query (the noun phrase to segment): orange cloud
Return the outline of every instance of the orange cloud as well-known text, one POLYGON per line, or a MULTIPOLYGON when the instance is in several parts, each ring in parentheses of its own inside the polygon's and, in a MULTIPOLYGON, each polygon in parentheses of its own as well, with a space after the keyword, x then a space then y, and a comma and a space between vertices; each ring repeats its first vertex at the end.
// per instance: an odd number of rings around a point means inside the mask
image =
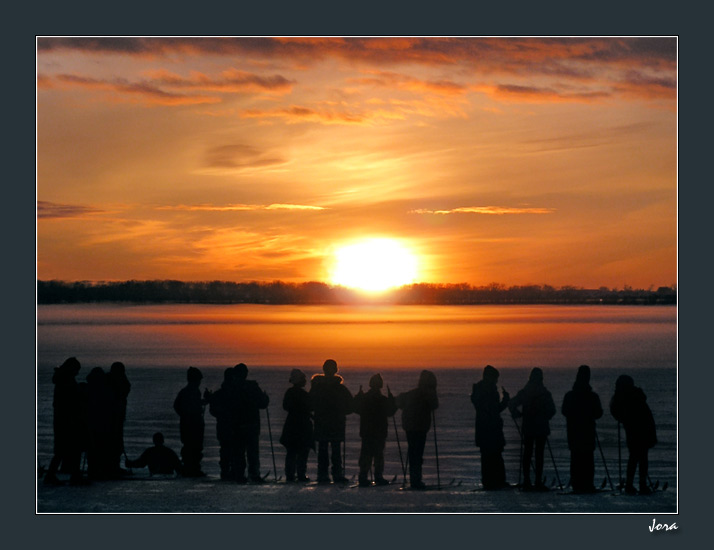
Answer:
POLYGON ((301 205, 276 203, 267 205, 249 204, 235 204, 223 206, 205 205, 187 205, 167 206, 159 207, 159 210, 173 210, 196 211, 213 211, 217 212, 240 211, 263 211, 277 210, 300 211, 316 211, 325 210, 324 207, 308 205, 301 205))
POLYGON ((549 208, 522 208, 510 207, 488 206, 480 207, 462 207, 446 210, 439 210, 419 209, 410 211, 410 213, 421 214, 434 214, 438 215, 461 214, 461 213, 470 214, 500 215, 523 214, 551 214, 556 210, 549 208))

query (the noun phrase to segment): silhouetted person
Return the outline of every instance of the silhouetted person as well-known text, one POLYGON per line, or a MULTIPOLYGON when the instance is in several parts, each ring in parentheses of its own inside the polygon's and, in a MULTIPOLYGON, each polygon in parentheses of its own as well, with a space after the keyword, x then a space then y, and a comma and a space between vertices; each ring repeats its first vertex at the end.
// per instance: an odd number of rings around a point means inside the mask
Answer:
POLYGON ((602 416, 603 412, 599 396, 592 389, 589 383, 590 379, 590 369, 587 365, 583 365, 578 368, 575 382, 571 391, 567 392, 564 398, 562 406, 562 414, 566 417, 568 446, 570 450, 570 472, 572 489, 577 493, 590 493, 595 492, 594 479, 595 468, 594 461, 594 453, 596 446, 596 420, 602 416))
POLYGON ((117 407, 112 389, 109 385, 107 373, 100 367, 94 367, 87 376, 87 411, 88 433, 87 466, 90 479, 112 479, 118 476, 117 466, 114 462, 114 432, 116 411, 117 407))
POLYGON ((160 431, 153 435, 153 440, 154 446, 146 449, 137 460, 126 459, 125 464, 128 468, 142 468, 147 466, 151 475, 167 475, 180 474, 182 469, 181 461, 173 450, 164 445, 164 436, 160 431))
POLYGON ((345 438, 346 415, 353 412, 352 406, 353 396, 344 384, 341 376, 336 374, 338 370, 336 361, 329 359, 323 363, 323 375, 315 374, 311 380, 310 399, 314 414, 314 437, 318 444, 318 482, 324 483, 329 482, 328 469, 331 462, 331 470, 332 478, 335 483, 344 483, 348 481, 343 472, 341 449, 341 445, 345 438))
POLYGON ((82 479, 80 464, 82 448, 83 419, 80 392, 76 377, 81 367, 79 362, 76 358, 70 357, 63 364, 55 368, 52 380, 54 385, 53 412, 54 449, 53 456, 44 479, 44 483, 50 485, 60 485, 64 483, 56 476, 61 465, 70 475, 70 483, 80 483, 82 479))
POLYGON ((111 365, 110 370, 107 376, 107 382, 113 394, 115 408, 112 420, 111 437, 112 441, 111 450, 111 468, 119 474, 123 473, 121 466, 121 456, 124 452, 124 425, 126 417, 127 404, 127 400, 131 385, 125 373, 125 365, 120 362, 116 362, 111 365))
POLYGON ((532 369, 528 382, 509 403, 509 408, 514 418, 523 417, 521 429, 523 444, 523 471, 524 479, 523 490, 532 490, 547 491, 548 489, 543 482, 544 449, 547 441, 547 437, 550 433, 549 420, 555 415, 556 409, 552 396, 543 383, 543 371, 537 367, 532 369), (531 484, 530 471, 532 457, 535 448, 535 486, 531 484))
POLYGON ((223 371, 223 382, 220 388, 211 394, 208 410, 216 419, 216 435, 219 446, 218 463, 221 469, 221 479, 235 482, 238 478, 238 453, 237 449, 238 437, 238 408, 236 385, 236 369, 231 367, 223 371))
POLYGON ((266 409, 269 403, 269 397, 259 386, 255 380, 247 380, 248 370, 246 364, 240 363, 235 366, 236 410, 237 414, 236 418, 237 440, 236 444, 237 482, 246 482, 245 473, 247 463, 248 476, 251 481, 260 483, 264 481, 261 475, 259 457, 260 409, 266 409))
POLYGON ((401 394, 396 399, 396 404, 402 411, 402 425, 407 437, 410 486, 415 489, 425 489, 426 485, 422 481, 422 473, 423 457, 427 434, 431 426, 432 413, 439 405, 436 391, 437 383, 436 377, 431 371, 423 370, 420 374, 417 388, 401 394))
POLYGON ((360 436, 362 441, 359 459, 359 476, 358 480, 360 486, 370 486, 369 473, 370 469, 374 463, 374 481, 376 485, 386 485, 390 483, 383 477, 384 467, 384 452, 388 431, 388 418, 394 415, 397 409, 395 399, 390 390, 386 396, 382 395, 383 380, 380 374, 376 374, 369 379, 370 388, 366 394, 360 389, 354 398, 354 411, 360 415, 360 436))
POLYGON ((310 480, 307 474, 307 462, 310 450, 314 448, 314 433, 312 419, 312 410, 309 395, 305 389, 307 379, 305 374, 300 369, 293 369, 288 380, 293 385, 284 393, 283 408, 288 413, 281 433, 280 442, 286 449, 285 464, 286 482, 306 482, 310 480))
POLYGON ((236 369, 231 367, 224 370, 224 379, 220 388, 210 395, 209 408, 210 414, 216 418, 216 433, 219 444, 219 462, 221 479, 234 481, 238 479, 238 463, 237 444, 238 438, 237 413, 236 369))
POLYGON ((201 471, 201 461, 203 457, 203 444, 205 424, 204 419, 204 409, 207 399, 202 397, 199 389, 202 378, 200 370, 194 367, 189 367, 187 371, 187 385, 180 390, 174 402, 174 408, 180 419, 180 436, 182 444, 181 454, 183 466, 183 475, 191 477, 198 477, 206 475, 201 471))
POLYGON ((496 490, 507 486, 504 462, 502 456, 505 443, 501 413, 509 404, 509 395, 504 388, 502 399, 499 395, 497 384, 500 372, 494 367, 488 364, 483 371, 482 380, 472 385, 471 401, 476 411, 475 426, 475 444, 480 448, 482 482, 483 488, 487 490, 496 490))
POLYGON ((637 491, 634 486, 634 477, 639 466, 639 494, 651 494, 651 490, 648 482, 648 452, 657 442, 655 422, 651 411, 646 401, 646 395, 639 387, 634 386, 634 381, 629 375, 622 375, 617 379, 615 392, 610 404, 610 411, 614 418, 624 426, 629 454, 626 477, 626 492, 635 495, 637 491))

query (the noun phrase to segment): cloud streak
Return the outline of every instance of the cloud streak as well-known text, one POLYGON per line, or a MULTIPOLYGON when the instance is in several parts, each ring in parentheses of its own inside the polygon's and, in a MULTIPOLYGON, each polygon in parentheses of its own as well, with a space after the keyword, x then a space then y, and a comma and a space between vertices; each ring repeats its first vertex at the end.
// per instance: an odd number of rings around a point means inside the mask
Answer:
POLYGON ((83 205, 78 205, 62 204, 39 200, 37 203, 37 219, 63 219, 82 218, 89 215, 105 212, 103 210, 83 205))
POLYGON ((245 211, 317 211, 326 210, 326 208, 318 206, 308 205, 274 203, 269 205, 251 204, 234 204, 222 206, 210 205, 187 205, 165 206, 159 207, 159 210, 203 211, 220 212, 245 211))
POLYGON ((463 214, 501 215, 526 214, 551 214, 555 212, 555 209, 549 208, 527 208, 511 207, 489 206, 474 206, 472 207, 460 207, 452 209, 442 210, 420 209, 411 210, 409 213, 417 214, 438 215, 463 214))

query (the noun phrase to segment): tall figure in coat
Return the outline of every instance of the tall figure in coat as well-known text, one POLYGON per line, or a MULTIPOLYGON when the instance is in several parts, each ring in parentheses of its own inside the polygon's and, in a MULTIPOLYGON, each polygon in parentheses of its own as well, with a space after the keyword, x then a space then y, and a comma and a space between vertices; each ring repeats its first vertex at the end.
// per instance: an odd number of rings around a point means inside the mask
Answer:
POLYGON ((425 489, 426 485, 422 482, 422 473, 423 457, 427 434, 431 426, 432 411, 439 407, 438 397, 436 392, 437 382, 435 375, 431 371, 423 370, 420 375, 417 387, 396 397, 397 407, 402 410, 402 426, 406 433, 408 448, 407 452, 409 465, 410 486, 415 489, 425 489))
POLYGON ((543 483, 544 450, 550 432, 549 421, 555 414, 556 408, 551 393, 546 389, 543 383, 543 371, 537 367, 532 369, 528 382, 509 403, 509 408, 514 418, 523 417, 521 432, 523 443, 523 471, 524 479, 523 490, 527 491, 531 490, 546 491, 549 489, 543 483), (531 482, 530 471, 532 458, 535 449, 535 486, 531 482))
POLYGON ((314 436, 318 446, 318 482, 325 483, 330 481, 328 470, 331 464, 332 481, 336 483, 345 483, 349 480, 344 476, 341 451, 341 445, 345 440, 346 415, 353 412, 353 396, 344 384, 341 376, 337 374, 338 369, 336 361, 328 358, 323 365, 323 374, 315 374, 311 380, 310 399, 314 414, 314 436))
POLYGON ((482 380, 472 386, 471 401, 476 411, 475 428, 475 444, 479 447, 481 456, 481 463, 482 485, 485 490, 496 490, 507 486, 504 463, 502 453, 505 443, 501 413, 509 404, 509 395, 504 388, 502 397, 499 396, 497 385, 499 373, 495 367, 488 365, 483 370, 482 380))
POLYGON ((279 442, 286 448, 285 464, 284 468, 287 482, 306 482, 310 480, 307 474, 307 463, 310 450, 314 448, 314 432, 312 418, 312 409, 309 396, 305 388, 307 381, 306 375, 299 369, 293 369, 288 380, 293 385, 284 393, 283 404, 283 410, 288 411, 279 442))
POLYGON ((642 389, 634 385, 634 381, 629 375, 623 375, 617 378, 615 392, 610 404, 610 412, 618 422, 622 423, 625 430, 629 454, 626 477, 626 492, 633 495, 638 492, 634 486, 635 474, 639 466, 639 494, 649 494, 653 491, 649 488, 648 477, 648 452, 657 442, 655 422, 651 411, 647 403, 647 398, 642 389))
POLYGON ((572 488, 577 493, 590 493, 595 492, 594 479, 594 453, 596 446, 596 420, 602 416, 603 412, 599 396, 592 389, 589 383, 590 379, 590 369, 587 365, 583 365, 578 368, 575 382, 571 391, 567 392, 564 398, 562 406, 562 414, 566 417, 568 446, 570 451, 570 472, 572 488))

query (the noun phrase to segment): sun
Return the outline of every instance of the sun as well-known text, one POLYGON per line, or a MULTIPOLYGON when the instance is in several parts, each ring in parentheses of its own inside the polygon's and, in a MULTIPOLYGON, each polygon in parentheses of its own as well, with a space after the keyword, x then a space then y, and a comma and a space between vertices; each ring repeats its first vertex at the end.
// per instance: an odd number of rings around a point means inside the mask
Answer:
POLYGON ((404 245, 397 240, 385 238, 374 238, 343 246, 336 250, 334 256, 334 266, 331 276, 331 282, 336 285, 360 289, 367 291, 382 291, 414 282, 417 274, 417 261, 415 255, 404 245))

